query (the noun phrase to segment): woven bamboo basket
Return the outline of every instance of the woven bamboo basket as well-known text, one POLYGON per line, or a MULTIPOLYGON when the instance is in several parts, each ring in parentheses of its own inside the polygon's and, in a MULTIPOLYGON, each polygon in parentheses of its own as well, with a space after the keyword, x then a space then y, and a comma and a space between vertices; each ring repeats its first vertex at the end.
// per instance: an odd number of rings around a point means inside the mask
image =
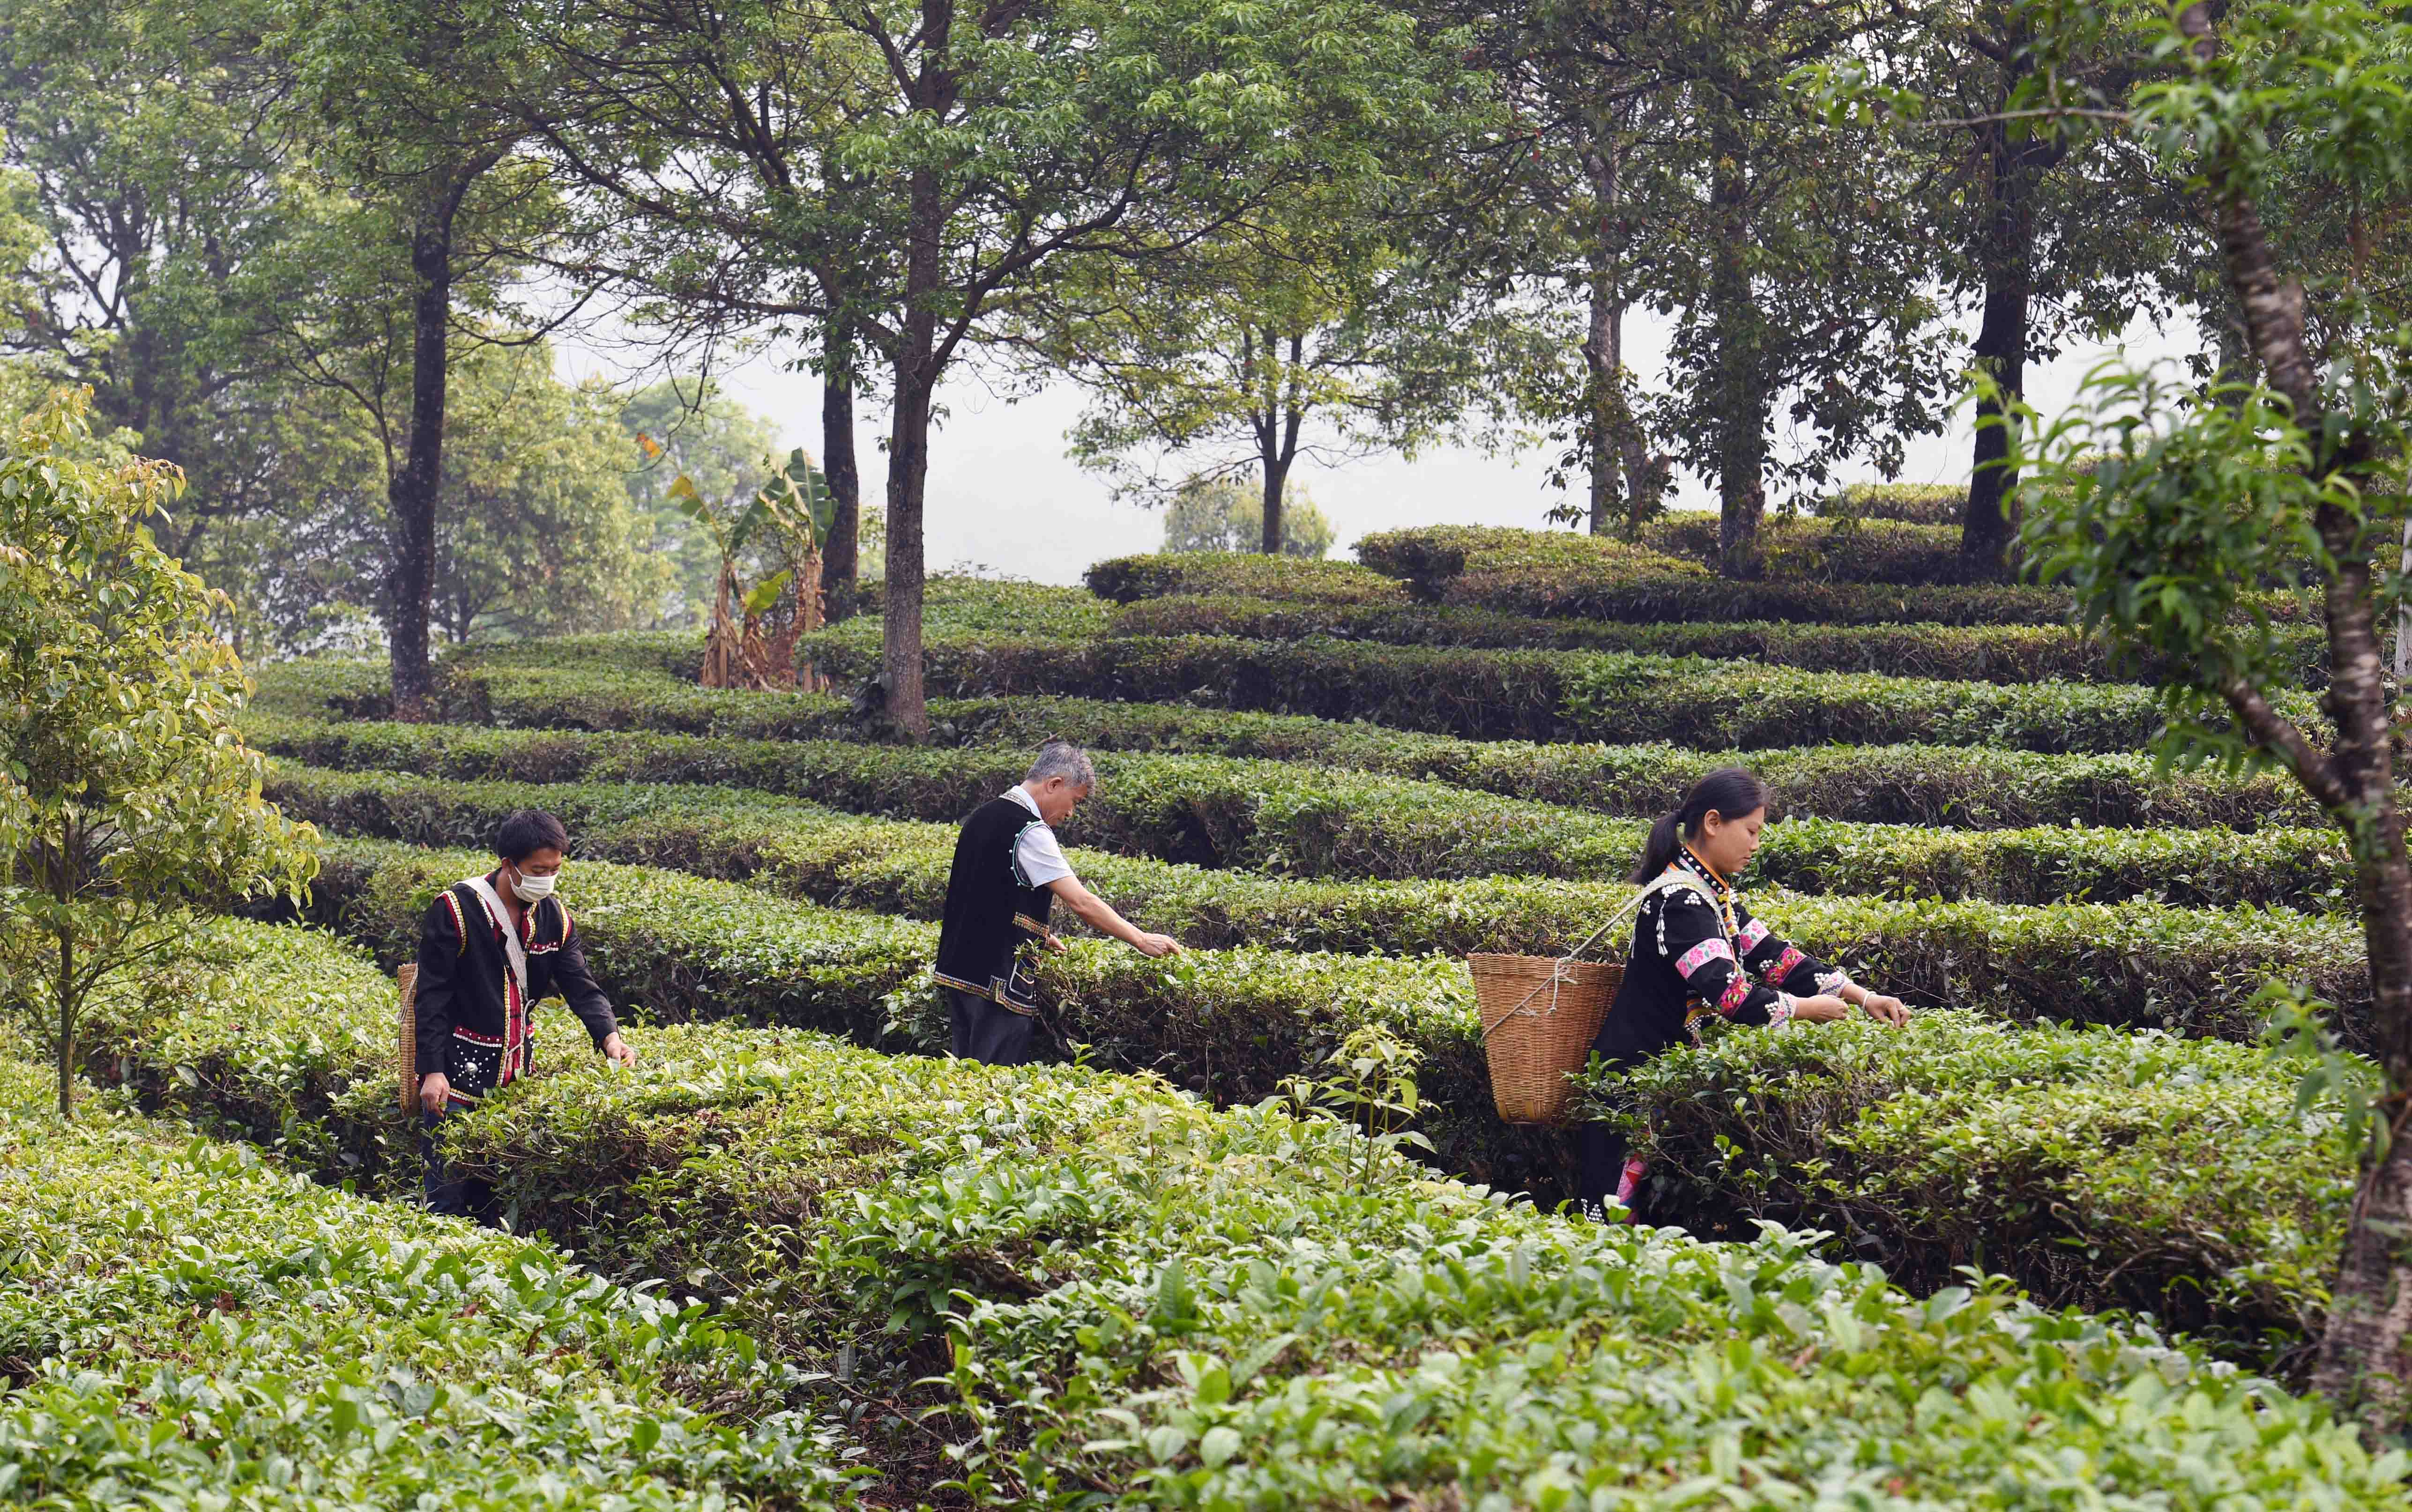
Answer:
POLYGON ((1625 966, 1551 958, 1478 953, 1466 958, 1477 995, 1495 1108, 1503 1120, 1514 1123, 1553 1124, 1563 1122, 1571 1090, 1566 1076, 1581 1068, 1622 980, 1625 966))
POLYGON ((418 967, 413 963, 398 968, 396 976, 399 990, 396 1037, 397 1067, 401 1109, 406 1115, 419 1109, 419 1079, 416 1069, 416 1020, 415 1006, 418 967))

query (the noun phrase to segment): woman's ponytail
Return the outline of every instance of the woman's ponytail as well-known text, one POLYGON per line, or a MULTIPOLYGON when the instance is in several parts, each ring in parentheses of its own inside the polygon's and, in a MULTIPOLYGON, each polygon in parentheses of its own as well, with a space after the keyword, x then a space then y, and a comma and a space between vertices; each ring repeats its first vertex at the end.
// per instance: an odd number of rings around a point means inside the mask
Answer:
POLYGON ((1766 785, 1746 768, 1729 767, 1708 772, 1692 786, 1679 808, 1656 820, 1649 832, 1640 858, 1628 881, 1643 885, 1656 878, 1681 851, 1684 839, 1697 834, 1707 813, 1715 812, 1726 819, 1738 819, 1768 806, 1770 796, 1766 785))
POLYGON ((1640 858, 1627 881, 1642 885, 1656 877, 1673 861, 1681 847, 1681 811, 1668 813, 1654 823, 1647 836, 1640 858))

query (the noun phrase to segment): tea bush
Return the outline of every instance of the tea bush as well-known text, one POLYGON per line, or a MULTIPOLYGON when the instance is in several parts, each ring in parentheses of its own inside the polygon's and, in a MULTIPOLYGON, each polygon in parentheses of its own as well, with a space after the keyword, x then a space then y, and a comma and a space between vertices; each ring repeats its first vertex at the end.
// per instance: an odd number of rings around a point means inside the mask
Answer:
MULTIPOLYGON (((1428 1123, 1441 1165, 1505 1186, 1553 1193, 1566 1164, 1552 1132, 1508 1127, 1493 1117, 1469 981, 1461 963, 1446 955, 1372 956, 1269 947, 1260 943, 1152 962, 1117 946, 1089 942, 1041 962, 1043 1052, 1064 1058, 1083 1043, 1106 1065, 1157 1069, 1183 1086, 1225 1103, 1266 1096, 1366 1023, 1380 1024, 1424 1053, 1428 1123)), ((2368 996, 2351 930, 2195 910, 2087 907, 2025 911, 1970 905, 1882 905, 1770 895, 1758 900, 1773 924, 1804 947, 1922 1004, 1979 1003, 2010 1018, 2070 1017, 2252 1039, 2261 1025, 2246 1000, 2273 968, 2346 1006, 2346 1029, 2357 1033, 2368 996)), ((642 866, 580 862, 567 893, 605 990, 655 1018, 811 1027, 868 1043, 943 1049, 948 1033, 943 1006, 925 977, 935 937, 929 925, 787 902, 733 885, 642 866)), ((1567 948, 1631 892, 1528 883, 1344 889, 1278 883, 1184 888, 1176 875, 1162 891, 1122 897, 1151 925, 1222 917, 1227 936, 1261 917, 1288 927, 1297 945, 1382 932, 1405 945, 1525 929, 1567 948)), ((329 845, 316 910, 395 965, 411 958, 424 908, 439 888, 489 863, 480 856, 347 842, 329 845)), ((288 1107, 315 1108, 341 1092, 208 1066, 184 1053, 204 1079, 259 1086, 255 1134, 276 1130, 288 1107)), ((745 835, 774 868, 753 874, 768 888, 804 889, 805 873, 780 868, 773 823, 745 835)), ((375 1152, 346 1152, 341 1158, 373 1167, 375 1152)), ((173 1101, 175 1085, 147 1089, 173 1101)))
POLYGON ((1172 595, 1219 594, 1303 603, 1353 604, 1405 604, 1407 594, 1395 580, 1354 564, 1252 553, 1196 552, 1140 555, 1105 560, 1087 568, 1083 579, 1095 597, 1121 605, 1172 595))
POLYGON ((1585 545, 1596 538, 1488 527, 1443 526, 1379 533, 1357 543, 1360 556, 1368 567, 1403 580, 1419 599, 1518 614, 1637 622, 1778 621, 1834 624, 1931 623, 1958 625, 2066 624, 2071 600, 2060 590, 2024 585, 1919 586, 1795 581, 1739 582, 1717 578, 1696 563, 1656 554, 1650 560, 1623 557, 1585 545))
MULTIPOLYGON (((1762 521, 1760 533, 1765 580, 1921 586, 1985 583, 1995 576, 1989 565, 1973 565, 1959 554, 1960 531, 1956 525, 1908 522, 1861 515, 1829 519, 1771 516, 1762 521)), ((1713 568, 1719 556, 1719 518, 1713 512, 1687 510, 1671 512, 1645 527, 1642 541, 1652 549, 1713 568)))
MULTIPOLYGON (((1439 785, 1283 763, 1186 755, 1098 755, 1099 788, 1059 830, 1071 843, 1158 860, 1328 878, 1408 879, 1511 874, 1609 880, 1624 876, 1638 857, 1646 824, 1439 785)), ((2038 828, 1973 831, 1801 818, 1770 827, 1752 870, 1757 880, 1797 889, 2022 903, 2152 897, 2177 903, 2256 903, 2323 908, 2350 894, 2342 839, 2328 829, 2272 829, 2254 831, 2038 828)), ((1021 779, 1027 758, 1021 750, 935 750, 802 741, 748 742, 660 736, 613 738, 383 725, 317 726, 259 723, 251 731, 260 749, 328 768, 419 771, 448 777, 724 784, 813 799, 838 810, 953 822, 1021 779)))
MULTIPOLYGON (((1005 1068, 873 1055, 807 1035, 696 1026, 647 1031, 643 1070, 539 1076, 447 1125, 454 1167, 493 1181, 525 1221, 618 1276, 682 1274, 845 1400, 944 1408, 915 1431, 958 1446, 949 1467, 978 1498, 1034 1508, 1095 1498, 1136 1506, 1374 1505, 1390 1499, 1549 1505, 1587 1493, 1827 1497, 1937 1506, 2030 1505, 2040 1495, 2184 1508, 2268 1504, 2402 1507, 2404 1456, 2372 1457, 2320 1408, 2131 1325, 2037 1308, 1993 1283, 1916 1299, 1864 1264, 1826 1264, 1780 1230, 1737 1245, 1552 1215, 1426 1174, 1339 1123, 1301 1121, 1275 1105, 1214 1112, 1149 1081, 1062 1067, 1005 1068), (913 1394, 910 1380, 934 1370, 946 1395, 913 1394)), ((289 1027, 272 993, 227 1034, 289 1027)))
MULTIPOLYGON (((0 1500, 26 1506, 650 1508, 852 1505, 854 1477, 835 1431, 785 1406, 802 1379, 704 1309, 606 1284, 544 1244, 336 1193, 230 1148, 87 1102, 71 1126, 39 1111, 44 1079, 27 1067, 0 1061, 0 1207, 7 1215, 0 1288, 0 1500)), ((308 1034, 322 1024, 251 994, 240 1011, 278 1030, 308 1034)), ((347 998, 337 1012, 359 1019, 369 1003, 347 998)))
POLYGON ((1908 484, 1861 484, 1849 485, 1815 502, 1814 512, 1821 519, 1892 520, 1917 524, 1959 526, 1965 514, 1968 490, 1961 485, 1908 484))
MULTIPOLYGON (((2067 625, 1789 624, 1777 622, 1645 624, 1529 617, 1443 606, 1290 602, 1230 595, 1175 595, 1141 600, 1116 613, 1112 634, 1160 637, 1207 635, 1281 640, 1330 637, 1394 645, 1618 652, 1750 661, 1804 669, 2013 683, 2059 679, 2109 683, 2144 681, 2149 668, 2115 665, 2100 644, 2067 625)), ((2297 680, 2313 688, 2326 682, 2326 642, 2317 626, 2287 625, 2279 636, 2295 658, 2297 680)))
MULTIPOLYGON (((2253 829, 2270 823, 2316 826, 2323 820, 2296 785, 2273 773, 2234 778, 2213 770, 2166 771, 2140 754, 2053 755, 1964 746, 1808 746, 1747 753, 1689 750, 1663 743, 1626 745, 1478 741, 1288 715, 1068 698, 1023 697, 932 701, 939 743, 1036 746, 1045 738, 1064 737, 1098 750, 1206 754, 1305 762, 1408 777, 1639 816, 1671 809, 1691 783, 1720 765, 1747 764, 1774 785, 1775 812, 1867 822, 1938 824, 1971 829, 2060 824, 2253 829)), ((541 729, 658 731, 730 737, 862 741, 861 730, 843 701, 824 695, 706 690, 659 672, 579 665, 552 669, 469 663, 453 670, 454 700, 478 706, 469 721, 541 729)), ((299 662, 262 671, 260 707, 316 720, 384 705, 383 665, 299 662)))
MULTIPOLYGON (((1079 641, 1042 639, 931 641, 924 664, 933 698, 1044 695, 1302 714, 1481 739, 1664 741, 1705 749, 1802 746, 1833 742, 1986 745, 2049 752, 2128 752, 2152 740, 2162 723, 2151 691, 2140 686, 2046 683, 2013 685, 1808 671, 1733 662, 1607 653, 1375 646, 1329 639, 1279 643, 1214 637, 1127 637, 1079 641)), ((876 671, 875 648, 831 638, 803 649, 844 680, 876 671)), ((2319 726, 2308 695, 2284 698, 2289 713, 2319 726)), ((835 704, 791 705, 825 718, 835 704)), ((743 707, 698 698, 693 708, 743 707)))
POLYGON ((1655 1164, 1651 1214, 1706 1234, 1750 1230, 1755 1219, 1830 1228, 1913 1290, 1946 1286, 1963 1265, 2007 1271, 2041 1299, 2096 1308, 2144 1308, 2186 1329, 2217 1329, 2249 1345, 2316 1338, 2356 1181, 2356 1163, 2333 1105, 2298 1115, 2295 1069, 2257 1047, 2052 1026, 2015 1029, 1964 1011, 1921 1015, 1897 1034, 1865 1023, 1816 1026, 1813 1033, 1717 1033, 1703 1048, 1682 1047, 1624 1074, 1596 1073, 1585 1081, 1591 1107, 1641 1124, 1640 1146, 1655 1164))

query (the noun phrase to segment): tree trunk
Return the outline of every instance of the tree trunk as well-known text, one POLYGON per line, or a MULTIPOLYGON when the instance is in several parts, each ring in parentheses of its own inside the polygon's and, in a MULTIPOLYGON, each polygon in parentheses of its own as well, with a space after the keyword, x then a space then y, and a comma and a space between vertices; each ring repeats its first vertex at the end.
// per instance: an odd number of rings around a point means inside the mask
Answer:
POLYGON ((854 386, 851 374, 851 338, 842 320, 831 320, 824 333, 825 359, 822 405, 823 469, 835 506, 834 519, 823 557, 823 596, 829 624, 840 623, 856 613, 859 571, 860 492, 854 431, 854 386))
MULTIPOLYGON (((1286 480, 1294 461, 1306 405, 1296 377, 1302 364, 1303 336, 1289 339, 1289 360, 1287 372, 1267 372, 1263 391, 1267 402, 1261 419, 1255 424, 1262 467, 1262 514, 1259 550, 1263 554, 1277 555, 1285 551, 1286 480)), ((1278 335, 1268 330, 1263 345, 1269 360, 1277 359, 1281 349, 1278 335)))
POLYGON ((2374 1437, 2396 1434, 2412 1413, 2412 1130, 2406 1129, 2405 1090, 2412 1085, 2412 864, 2407 864, 2403 818, 2394 795, 2390 715, 2363 529, 2339 510, 2323 507, 2321 534, 2332 551, 2349 552, 2325 595, 2332 662, 2331 683, 2324 698, 2337 731, 2330 765, 2351 801, 2331 816, 2346 829, 2355 856, 2372 995, 2372 1033, 2390 1091, 2380 1108, 2391 1138, 2383 1155, 2365 1170, 2340 1263, 2313 1381, 2315 1387, 2358 1416, 2374 1437))
POLYGON ((440 485, 445 427, 450 282, 450 230, 456 195, 450 195, 415 228, 410 250, 414 279, 411 412, 404 466, 390 482, 390 535, 392 555, 388 580, 390 679, 394 718, 414 721, 429 718, 433 685, 430 653, 435 512, 440 485))
POLYGON ((1582 350, 1587 371, 1586 441, 1589 458, 1588 529, 1593 536, 1610 535, 1624 494, 1634 481, 1626 475, 1622 419, 1622 318, 1625 309, 1618 287, 1614 251, 1608 243, 1609 227, 1620 197, 1618 154, 1612 145, 1603 148, 1596 139, 1583 154, 1583 166, 1593 187, 1595 220, 1588 258, 1589 320, 1582 350))
POLYGON ((1713 95, 1712 144, 1715 158, 1712 185, 1713 244, 1709 288, 1713 333, 1717 433, 1714 455, 1720 493, 1719 569, 1728 578, 1754 580, 1763 572, 1760 529, 1765 508, 1764 472, 1769 396, 1761 369, 1761 316, 1756 306, 1748 264, 1751 222, 1745 141, 1738 106, 1721 93, 1713 95))
MULTIPOLYGON (((2031 304, 2034 173, 2026 160, 2028 144, 2010 142, 2006 126, 1997 122, 1985 129, 1991 204, 1980 253, 1985 280, 1983 314, 1973 351, 1974 366, 1992 374, 2006 401, 2022 397, 2031 304)), ((1978 404, 1970 486, 1961 544, 1961 556, 1971 570, 1992 578, 2003 574, 2016 530, 2016 473, 2008 467, 2011 419, 2001 401, 1984 397, 1978 404)))
POLYGON ((59 935, 59 975, 55 999, 59 1016, 56 1040, 58 1108, 63 1120, 71 1119, 77 1009, 74 992, 74 945, 72 933, 63 928, 59 935))
POLYGON ((1262 502, 1264 525, 1260 550, 1268 554, 1278 554, 1285 549, 1282 535, 1287 476, 1289 469, 1289 461, 1268 455, 1262 461, 1262 502))
POLYGON ((1632 480, 1625 477, 1623 429, 1621 331, 1625 305, 1615 295, 1605 257, 1596 254, 1593 261, 1588 328, 1583 351, 1588 375, 1587 438, 1589 471, 1588 528, 1593 536, 1608 536, 1615 527, 1632 480))
MULTIPOLYGON (((942 271, 939 258, 944 213, 935 171, 917 169, 911 183, 905 310, 896 356, 887 492, 888 530, 884 578, 883 668, 888 720, 899 731, 919 741, 928 735, 923 673, 924 506, 934 371, 937 293, 942 271)), ((944 9, 943 0, 924 11, 944 9)), ((943 51, 943 36, 933 50, 943 51)))

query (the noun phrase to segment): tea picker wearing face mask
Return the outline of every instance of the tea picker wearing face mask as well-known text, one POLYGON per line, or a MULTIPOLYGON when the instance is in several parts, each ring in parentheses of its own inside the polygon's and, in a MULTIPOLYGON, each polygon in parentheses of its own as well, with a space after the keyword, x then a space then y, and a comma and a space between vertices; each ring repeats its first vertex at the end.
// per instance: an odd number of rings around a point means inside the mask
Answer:
MULTIPOLYGON (((1897 999, 1871 991, 1776 937, 1742 904, 1733 883, 1759 844, 1769 797, 1763 782, 1743 768, 1713 771, 1695 784, 1679 809, 1657 820, 1630 880, 1644 886, 1622 982, 1592 1049, 1610 1067, 1635 1064, 1697 1035, 1695 1026, 1708 1017, 1781 1031, 1845 1018, 1856 1010, 1894 1028, 1907 1022, 1908 1009, 1897 999)), ((1625 1137, 1603 1123, 1581 1128, 1578 1195, 1587 1209, 1602 1208, 1610 1196, 1629 1211, 1643 1194, 1647 1164, 1631 1155, 1625 1137)))
MULTIPOLYGON (((617 1032, 614 1011, 588 970, 567 908, 554 895, 569 842, 564 825, 552 815, 529 809, 507 816, 495 831, 496 868, 483 876, 467 878, 441 893, 425 915, 418 956, 416 1040, 422 1123, 429 1132, 447 1112, 474 1106, 491 1092, 528 1073, 533 1056, 532 1006, 557 993, 583 1023, 597 1050, 617 1064, 633 1065, 637 1057, 617 1032)), ((470 1213, 485 1204, 481 1184, 448 1180, 431 1132, 422 1136, 428 1205, 437 1212, 470 1213)))

